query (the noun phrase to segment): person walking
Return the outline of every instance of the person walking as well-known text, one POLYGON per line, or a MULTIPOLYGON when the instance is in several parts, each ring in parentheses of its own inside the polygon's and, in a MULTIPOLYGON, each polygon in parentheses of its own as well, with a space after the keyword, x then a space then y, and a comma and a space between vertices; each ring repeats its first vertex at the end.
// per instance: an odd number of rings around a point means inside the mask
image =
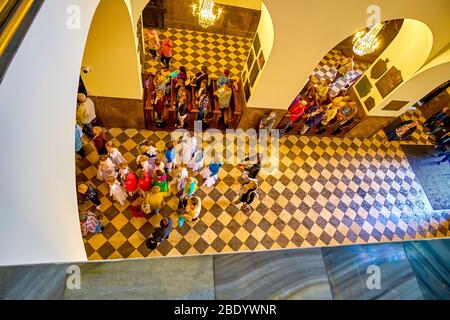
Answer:
MULTIPOLYGON (((261 169, 261 160, 259 155, 257 155, 256 158, 256 163, 247 166, 241 165, 241 169, 244 169, 243 173, 241 177, 245 180, 257 180, 257 177, 261 169)), ((248 161, 251 159, 248 157, 243 160, 248 161)))
POLYGON ((274 126, 277 115, 276 112, 270 112, 270 113, 263 116, 260 121, 259 125, 259 129, 262 130, 270 130, 274 126))
POLYGON ((240 194, 241 194, 236 204, 244 203, 243 204, 242 208, 246 214, 250 213, 251 209, 251 203, 254 201, 255 197, 258 197, 257 192, 256 193, 258 186, 258 182, 254 180, 250 180, 250 181, 244 183, 241 188, 240 194))
POLYGON ((144 29, 145 31, 144 35, 144 39, 149 49, 150 53, 152 56, 153 60, 156 60, 157 55, 157 51, 160 47, 160 43, 158 34, 155 28, 152 28, 148 29, 144 29))
POLYGON ((204 184, 206 187, 210 187, 214 185, 217 181, 218 177, 218 173, 222 165, 219 159, 215 159, 214 161, 209 164, 208 168, 206 168, 205 172, 203 177, 205 181, 204 184))
POLYGON ((93 101, 83 93, 79 93, 77 97, 77 105, 76 118, 79 125, 83 127, 84 132, 89 138, 93 138, 95 134, 93 130, 96 122, 95 106, 93 101))
POLYGON ((150 237, 146 242, 146 246, 151 250, 155 249, 157 247, 158 243, 160 243, 168 239, 169 235, 173 228, 173 220, 169 218, 163 218, 160 222, 160 226, 154 230, 154 231, 150 237))
POLYGON ((163 40, 163 42, 161 46, 161 61, 165 66, 166 70, 170 68, 170 61, 173 55, 173 43, 171 39, 167 37, 163 40))

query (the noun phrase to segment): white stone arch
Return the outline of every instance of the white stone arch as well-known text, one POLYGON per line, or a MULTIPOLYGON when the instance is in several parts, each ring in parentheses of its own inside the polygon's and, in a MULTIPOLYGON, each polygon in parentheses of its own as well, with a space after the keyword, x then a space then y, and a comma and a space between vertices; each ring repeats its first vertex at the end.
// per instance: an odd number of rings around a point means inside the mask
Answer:
POLYGON ((405 82, 391 95, 384 102, 380 107, 381 110, 392 101, 408 101, 407 105, 397 112, 387 111, 380 111, 387 116, 394 116, 402 114, 405 112, 418 101, 440 85, 450 79, 450 49, 440 55, 427 64, 414 74, 409 80, 405 82))

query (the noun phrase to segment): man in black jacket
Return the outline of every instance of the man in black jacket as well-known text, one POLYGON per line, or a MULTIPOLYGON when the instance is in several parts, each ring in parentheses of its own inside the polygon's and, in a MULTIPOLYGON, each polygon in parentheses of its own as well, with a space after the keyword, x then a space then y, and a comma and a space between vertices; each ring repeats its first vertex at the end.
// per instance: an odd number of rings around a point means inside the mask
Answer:
MULTIPOLYGON (((244 171, 242 177, 243 179, 248 180, 246 179, 256 180, 259 173, 261 169, 261 158, 259 154, 256 157, 256 163, 251 166, 244 167, 242 164, 242 167, 244 171)), ((250 157, 248 157, 243 160, 248 161, 250 160, 250 157)))
POLYGON ((169 218, 163 218, 160 222, 160 227, 156 228, 151 236, 147 241, 146 243, 148 248, 152 250, 156 248, 157 243, 162 242, 167 239, 168 239, 169 235, 173 228, 173 220, 169 218))

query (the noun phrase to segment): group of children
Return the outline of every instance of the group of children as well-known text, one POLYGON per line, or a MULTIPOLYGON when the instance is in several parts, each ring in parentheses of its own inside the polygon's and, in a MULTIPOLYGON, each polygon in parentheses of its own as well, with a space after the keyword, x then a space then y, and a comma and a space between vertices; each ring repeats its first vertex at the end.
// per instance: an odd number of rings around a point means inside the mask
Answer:
MULTIPOLYGON (((103 128, 95 127, 94 144, 99 154, 100 161, 97 172, 97 179, 106 182, 109 186, 109 196, 123 206, 129 197, 133 197, 138 193, 140 205, 131 205, 132 216, 139 217, 157 214, 164 204, 164 198, 170 195, 172 185, 176 189, 176 193, 180 198, 179 214, 190 221, 198 219, 201 209, 201 199, 193 196, 199 185, 198 181, 195 177, 203 168, 203 152, 197 145, 197 139, 186 132, 177 142, 166 142, 164 151, 160 152, 152 142, 146 141, 138 146, 141 153, 136 159, 138 170, 134 172, 130 168, 129 164, 118 149, 107 139, 103 128), (176 168, 178 169, 173 176, 171 174, 176 168), (175 148, 178 143, 182 148, 175 148)), ((86 183, 79 183, 78 188, 82 201, 90 201, 96 205, 97 210, 100 210, 101 204, 96 191, 92 186, 86 183)), ((222 164, 218 160, 212 162, 205 170, 204 178, 206 186, 211 187, 216 183, 218 174, 222 164)), ((90 232, 99 232, 99 228, 94 228, 90 232)), ((82 220, 82 229, 84 224, 82 220)))

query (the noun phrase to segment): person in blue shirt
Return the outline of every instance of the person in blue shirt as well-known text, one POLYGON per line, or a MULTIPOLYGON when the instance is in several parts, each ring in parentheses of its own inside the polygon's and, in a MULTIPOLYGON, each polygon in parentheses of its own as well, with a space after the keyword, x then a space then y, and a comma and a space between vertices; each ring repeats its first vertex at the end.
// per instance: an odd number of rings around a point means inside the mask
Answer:
POLYGON ((165 168, 166 172, 171 172, 171 171, 176 165, 175 152, 175 148, 172 142, 167 142, 166 144, 166 148, 164 152, 165 160, 165 168))
POLYGON ((205 172, 204 176, 205 182, 204 184, 208 187, 209 187, 213 186, 216 182, 218 178, 218 173, 222 165, 218 159, 211 163, 210 164, 208 168, 205 172))
POLYGON ((82 158, 86 157, 85 156, 85 153, 83 147, 83 143, 82 139, 83 135, 81 127, 77 124, 75 126, 75 150, 78 155, 82 158))

